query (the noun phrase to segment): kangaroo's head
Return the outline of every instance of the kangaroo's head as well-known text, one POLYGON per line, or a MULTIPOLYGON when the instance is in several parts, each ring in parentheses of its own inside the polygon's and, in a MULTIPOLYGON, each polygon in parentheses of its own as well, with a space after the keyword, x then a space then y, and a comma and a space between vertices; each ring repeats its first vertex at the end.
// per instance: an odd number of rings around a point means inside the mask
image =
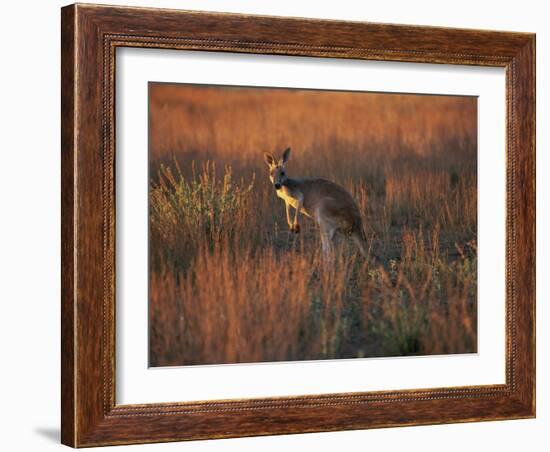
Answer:
POLYGON ((269 168, 269 177, 271 182, 274 186, 276 190, 281 189, 285 184, 288 178, 285 169, 285 165, 289 158, 291 150, 290 148, 287 148, 280 159, 276 159, 272 154, 266 153, 264 155, 264 159, 269 168))

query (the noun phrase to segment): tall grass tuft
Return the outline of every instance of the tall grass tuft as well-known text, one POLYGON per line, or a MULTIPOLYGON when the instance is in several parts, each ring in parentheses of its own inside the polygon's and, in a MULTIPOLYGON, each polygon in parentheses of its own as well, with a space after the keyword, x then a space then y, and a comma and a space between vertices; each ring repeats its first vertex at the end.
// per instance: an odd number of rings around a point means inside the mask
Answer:
POLYGON ((233 237, 241 235, 248 223, 250 194, 254 187, 254 174, 246 185, 242 179, 239 184, 233 181, 231 167, 226 166, 222 177, 217 176, 216 163, 208 161, 202 165, 200 173, 196 174, 195 163, 192 164, 192 177, 189 181, 184 178, 178 161, 174 159, 173 165, 160 165, 157 180, 151 183, 150 200, 150 223, 151 249, 156 255, 156 260, 164 258, 177 265, 183 265, 186 255, 199 243, 219 243, 223 237, 233 237))

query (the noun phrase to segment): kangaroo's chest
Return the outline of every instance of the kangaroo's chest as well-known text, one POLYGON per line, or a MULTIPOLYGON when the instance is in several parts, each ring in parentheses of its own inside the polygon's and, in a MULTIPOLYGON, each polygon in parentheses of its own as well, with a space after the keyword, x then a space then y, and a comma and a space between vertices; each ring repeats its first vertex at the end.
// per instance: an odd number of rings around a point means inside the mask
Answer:
POLYGON ((277 196, 284 200, 287 203, 293 206, 294 207, 296 207, 298 201, 293 195, 291 191, 286 187, 282 187, 282 188, 276 191, 277 196))
MULTIPOLYGON (((277 196, 296 209, 298 204, 298 200, 296 196, 290 188, 286 187, 282 187, 281 189, 276 191, 277 196)), ((305 201, 302 206, 301 212, 310 217, 310 215, 306 208, 305 201)))

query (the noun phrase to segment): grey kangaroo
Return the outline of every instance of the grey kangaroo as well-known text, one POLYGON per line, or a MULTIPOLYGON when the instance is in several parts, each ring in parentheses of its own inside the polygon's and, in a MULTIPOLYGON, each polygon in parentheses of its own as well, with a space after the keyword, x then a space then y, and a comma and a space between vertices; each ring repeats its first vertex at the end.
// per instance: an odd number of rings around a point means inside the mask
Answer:
POLYGON ((286 171, 286 165, 290 157, 291 149, 287 148, 280 159, 276 159, 272 154, 266 153, 264 159, 269 168, 269 177, 276 191, 277 196, 284 200, 286 207, 286 214, 288 226, 293 233, 300 233, 300 213, 314 220, 319 227, 323 253, 327 258, 333 255, 333 239, 337 231, 349 237, 357 246, 363 256, 367 258, 367 242, 362 223, 360 212, 352 196, 341 186, 328 180, 317 178, 289 178, 286 171), (291 207, 295 209, 294 219, 291 215, 291 207))

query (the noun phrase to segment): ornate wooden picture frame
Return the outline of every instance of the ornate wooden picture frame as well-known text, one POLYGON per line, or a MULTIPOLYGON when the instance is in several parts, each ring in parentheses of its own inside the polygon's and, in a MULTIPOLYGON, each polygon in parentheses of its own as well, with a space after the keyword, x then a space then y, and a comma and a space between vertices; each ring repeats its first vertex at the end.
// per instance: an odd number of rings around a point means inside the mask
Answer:
POLYGON ((529 418, 535 416, 535 38, 534 34, 365 23, 85 5, 76 4, 62 8, 62 425, 62 443, 75 447, 155 442, 461 422, 529 418), (197 402, 180 402, 138 405, 118 405, 115 401, 115 117, 115 82, 116 48, 133 47, 392 61, 502 67, 506 73, 506 384, 478 386, 351 393, 197 402))

